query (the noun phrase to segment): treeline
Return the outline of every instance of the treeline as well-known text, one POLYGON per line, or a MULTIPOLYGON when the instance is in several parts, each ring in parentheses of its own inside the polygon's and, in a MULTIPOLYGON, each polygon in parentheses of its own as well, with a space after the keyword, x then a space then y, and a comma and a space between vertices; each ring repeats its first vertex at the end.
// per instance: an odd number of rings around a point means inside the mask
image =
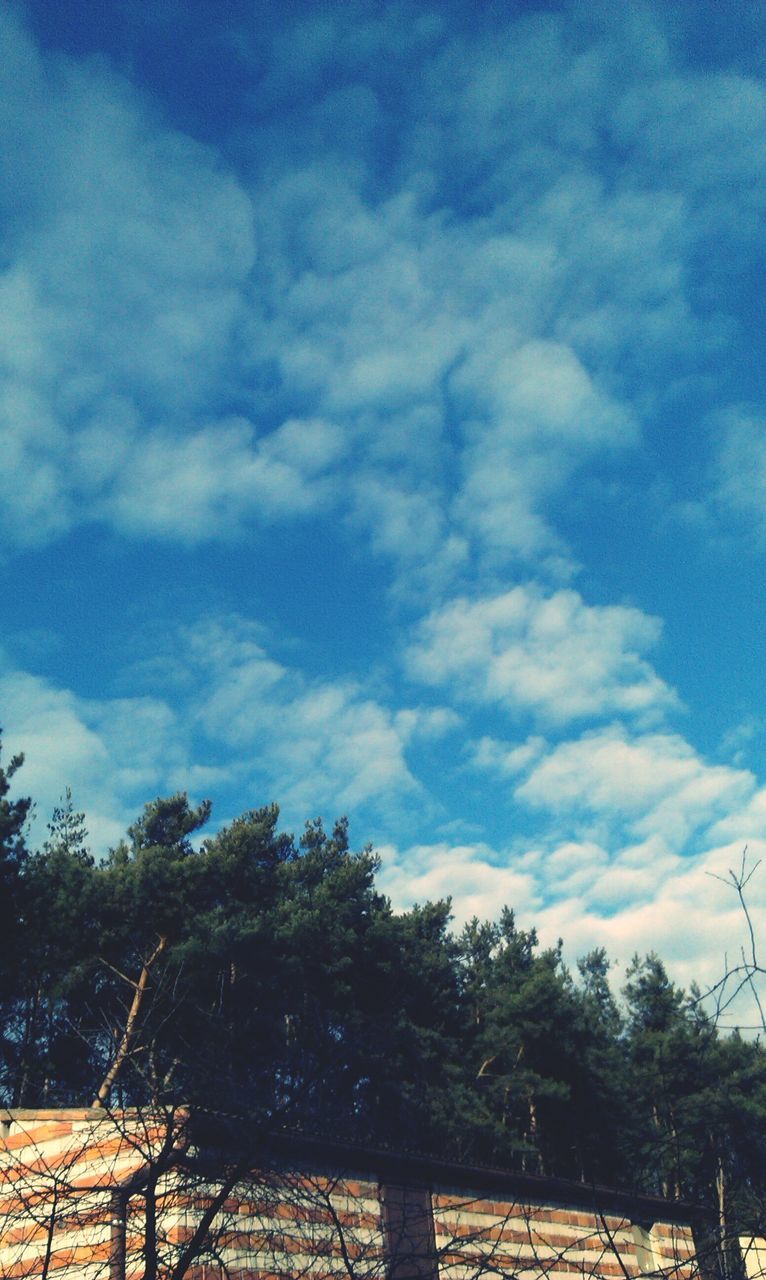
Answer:
POLYGON ((24 834, 30 801, 9 799, 15 760, 0 775, 0 878, 3 938, 0 965, 0 1099, 6 1106, 139 1105, 176 1100, 261 1118, 269 1124, 703 1201, 735 1231, 757 1228, 766 1181, 766 1056, 760 1043, 718 1033, 699 1001, 674 985, 656 955, 634 960, 619 1003, 610 987, 608 958, 600 949, 583 958, 573 976, 557 948, 543 948, 506 907, 497 922, 473 921, 459 935, 451 930, 449 902, 428 903, 397 914, 376 886, 377 861, 372 850, 351 851, 345 821, 328 833, 318 821, 308 823, 299 842, 278 830, 276 807, 251 810, 199 845, 210 805, 192 808, 184 795, 153 801, 103 862, 93 861, 83 821, 69 799, 53 816, 43 848, 27 848, 24 834))

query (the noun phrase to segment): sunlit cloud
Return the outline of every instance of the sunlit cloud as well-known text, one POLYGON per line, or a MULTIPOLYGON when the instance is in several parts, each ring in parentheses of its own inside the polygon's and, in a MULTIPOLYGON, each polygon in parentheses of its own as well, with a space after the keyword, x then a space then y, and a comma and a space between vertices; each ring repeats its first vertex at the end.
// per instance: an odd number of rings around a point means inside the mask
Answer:
POLYGON ((676 705, 676 696, 641 654, 659 640, 660 622, 626 606, 588 606, 577 592, 563 590, 547 596, 534 585, 519 586, 499 596, 476 600, 459 598, 434 611, 420 623, 406 657, 411 673, 432 685, 455 684, 461 697, 483 704, 499 705, 511 713, 530 712, 553 724, 585 717, 601 717, 621 713, 630 716, 655 716, 676 705))
POLYGON ((587 733, 577 740, 561 742, 536 765, 516 790, 516 796, 527 803, 557 812, 603 817, 648 838, 652 834, 680 847, 696 828, 709 825, 722 814, 747 803, 756 781, 749 771, 706 763, 680 735, 664 733, 632 735, 619 725, 587 733))

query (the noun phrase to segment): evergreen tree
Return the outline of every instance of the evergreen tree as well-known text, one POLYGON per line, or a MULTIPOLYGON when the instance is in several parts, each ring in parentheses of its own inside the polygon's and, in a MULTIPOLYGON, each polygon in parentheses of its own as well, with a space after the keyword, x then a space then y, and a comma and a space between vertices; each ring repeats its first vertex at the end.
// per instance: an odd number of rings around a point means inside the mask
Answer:
POLYGON ((609 960, 602 948, 580 960, 576 983, 563 962, 561 945, 547 949, 505 909, 496 923, 474 920, 455 938, 448 902, 426 903, 398 913, 376 886, 377 860, 371 849, 352 850, 345 819, 327 831, 319 820, 308 823, 299 841, 279 831, 276 805, 248 811, 213 836, 200 839, 211 806, 192 806, 184 794, 152 801, 102 864, 91 857, 83 819, 68 793, 53 815, 42 849, 28 852, 23 835, 30 802, 9 798, 18 757, 0 775, 0 880, 11 909, 0 971, 2 1082, 6 1101, 22 1105, 190 1103, 248 1115, 252 1121, 482 1161, 699 1200, 710 1208, 726 1277, 735 1273, 729 1244, 738 1234, 762 1230, 766 1183, 766 1054, 760 1043, 718 1034, 697 997, 675 986, 657 955, 634 960, 628 972, 622 1013, 609 986, 609 960))
POLYGON ((42 851, 29 854, 24 867, 24 949, 18 977, 19 1009, 16 1068, 12 1094, 15 1105, 25 1105, 31 1099, 49 1102, 51 1088, 55 1087, 55 1100, 80 1097, 85 1046, 77 1033, 75 1011, 77 992, 92 964, 92 955, 97 945, 94 861, 88 849, 84 815, 75 810, 69 789, 61 805, 54 810, 42 851))
POLYGON ((578 1109, 585 1094, 585 1029, 581 999, 562 960, 560 946, 539 951, 536 932, 519 930, 512 911, 505 909, 496 927, 471 922, 461 938, 464 992, 468 1015, 466 1038, 474 1065, 477 1117, 487 1154, 505 1163, 516 1163, 522 1170, 576 1174, 583 1171, 583 1152, 578 1133, 578 1109))
POLYGON ((22 966, 25 939, 23 871, 27 856, 25 829, 31 806, 30 798, 11 798, 12 780, 23 763, 23 756, 17 753, 4 768, 0 763, 0 899, 3 905, 3 943, 0 949, 0 1089, 7 1098, 12 1087, 18 1064, 20 970, 22 966))
POLYGON ((609 983, 610 962, 604 949, 596 948, 577 963, 581 984, 582 1051, 579 1089, 574 1107, 581 1178, 610 1185, 630 1185, 632 1181, 632 1156, 628 1139, 631 1129, 632 1104, 630 1075, 622 1039, 623 1021, 618 1005, 609 983))

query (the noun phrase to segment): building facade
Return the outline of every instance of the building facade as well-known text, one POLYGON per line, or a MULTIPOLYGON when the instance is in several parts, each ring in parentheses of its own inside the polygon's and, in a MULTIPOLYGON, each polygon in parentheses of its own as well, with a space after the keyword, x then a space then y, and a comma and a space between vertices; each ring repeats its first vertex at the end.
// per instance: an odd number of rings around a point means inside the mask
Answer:
POLYGON ((0 1112, 0 1280, 277 1280, 532 1280, 601 1277, 605 1280, 636 1280, 643 1276, 688 1280, 706 1272, 704 1224, 691 1206, 569 1182, 287 1135, 261 1132, 245 1118, 182 1110, 108 1112, 102 1109, 0 1112))

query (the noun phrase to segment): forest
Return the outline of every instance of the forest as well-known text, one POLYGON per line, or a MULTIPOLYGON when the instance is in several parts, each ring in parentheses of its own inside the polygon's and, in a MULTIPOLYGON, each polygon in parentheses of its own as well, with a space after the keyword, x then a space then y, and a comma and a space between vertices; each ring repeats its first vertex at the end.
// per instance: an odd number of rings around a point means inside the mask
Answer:
POLYGON ((282 1129, 683 1198, 706 1205, 731 1233, 761 1230, 766 1182, 766 1055, 760 1040, 721 1032, 699 992, 679 989, 656 954, 635 957, 618 992, 610 982, 610 959, 601 949, 583 957, 571 972, 559 947, 541 947, 534 930, 520 928, 509 904, 495 921, 472 920, 461 932, 452 928, 449 901, 429 902, 398 913, 376 886, 377 859, 370 848, 353 851, 344 819, 329 830, 313 819, 297 840, 279 829, 277 806, 252 809, 206 839, 210 804, 192 807, 184 794, 150 801, 120 843, 98 862, 89 851, 84 819, 68 794, 52 816, 43 846, 30 848, 26 836, 31 799, 17 798, 21 760, 18 756, 0 770, 0 883, 4 908, 0 979, 0 1099, 5 1107, 197 1104, 282 1129))

